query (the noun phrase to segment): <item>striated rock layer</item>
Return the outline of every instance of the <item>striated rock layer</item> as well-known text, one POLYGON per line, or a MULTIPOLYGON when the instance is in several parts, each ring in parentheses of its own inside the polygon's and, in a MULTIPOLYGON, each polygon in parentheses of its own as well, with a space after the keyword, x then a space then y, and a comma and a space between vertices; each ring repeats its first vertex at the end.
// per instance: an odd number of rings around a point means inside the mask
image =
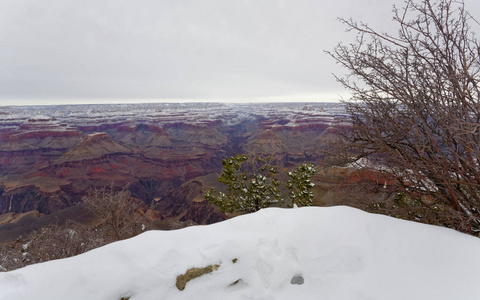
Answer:
POLYGON ((203 200, 202 194, 212 183, 211 179, 204 181, 206 175, 218 173, 221 169, 221 159, 236 153, 266 154, 274 156, 278 162, 287 165, 302 162, 315 162, 321 158, 321 149, 335 132, 334 128, 345 124, 340 104, 274 104, 236 105, 201 103, 197 104, 159 104, 5 107, 0 108, 2 116, 0 123, 0 214, 11 213, 21 213, 34 210, 42 214, 50 214, 69 207, 81 201, 87 190, 93 186, 101 187, 113 185, 120 188, 127 187, 133 195, 148 204, 158 208, 165 217, 205 224, 215 222, 224 217, 203 200))

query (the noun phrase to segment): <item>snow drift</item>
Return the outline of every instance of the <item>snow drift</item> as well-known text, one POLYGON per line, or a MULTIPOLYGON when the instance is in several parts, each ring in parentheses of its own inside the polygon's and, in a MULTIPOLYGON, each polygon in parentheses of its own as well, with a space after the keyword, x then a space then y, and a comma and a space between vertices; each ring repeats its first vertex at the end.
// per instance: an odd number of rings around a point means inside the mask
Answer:
POLYGON ((76 257, 34 265, 18 270, 0 274, 0 299, 84 299, 119 300, 123 297, 135 300, 168 299, 184 299, 355 299, 480 299, 480 240, 448 229, 425 225, 367 213, 347 207, 326 208, 266 209, 256 213, 242 216, 214 225, 191 227, 175 231, 151 231, 131 239, 111 244, 76 257), (203 268, 214 265, 210 272, 188 282, 181 292, 176 286, 176 277, 193 268, 203 268))

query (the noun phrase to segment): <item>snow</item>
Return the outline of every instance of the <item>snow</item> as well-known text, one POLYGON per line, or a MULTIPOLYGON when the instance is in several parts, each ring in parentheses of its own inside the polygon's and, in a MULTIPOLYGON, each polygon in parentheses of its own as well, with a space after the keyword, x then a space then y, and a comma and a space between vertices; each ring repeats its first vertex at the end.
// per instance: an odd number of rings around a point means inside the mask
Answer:
POLYGON ((52 118, 41 114, 36 114, 38 115, 32 116, 30 120, 35 121, 52 121, 52 118))
POLYGON ((337 123, 336 117, 345 114, 343 103, 321 103, 311 104, 312 111, 303 110, 305 103, 264 103, 258 104, 236 103, 210 103, 187 103, 183 104, 175 103, 116 104, 40 106, 9 106, 1 108, 0 124, 4 127, 13 123, 17 126, 22 122, 47 124, 57 121, 73 127, 94 125, 98 123, 107 124, 130 121, 136 124, 143 123, 165 124, 177 122, 181 119, 183 123, 194 124, 204 124, 214 120, 221 120, 230 125, 240 124, 244 120, 253 118, 257 116, 264 116, 279 119, 286 119, 291 121, 286 127, 294 127, 301 124, 306 119, 320 123, 331 124, 330 119, 337 123))
POLYGON ((107 133, 103 132, 95 132, 87 135, 89 136, 87 137, 91 137, 102 136, 109 135, 107 133))
POLYGON ((415 223, 367 213, 349 207, 311 208, 267 209, 212 225, 191 227, 174 231, 150 231, 131 239, 111 244, 76 257, 31 266, 18 270, 0 274, 0 299, 34 299, 38 300, 57 299, 107 299, 118 300, 124 296, 134 300, 165 299, 173 300, 186 299, 273 299, 278 300, 289 299, 480 299, 480 240, 448 229, 415 223), (201 268, 220 263, 219 269, 188 282, 184 291, 179 291, 175 285, 177 276, 194 267, 201 268))

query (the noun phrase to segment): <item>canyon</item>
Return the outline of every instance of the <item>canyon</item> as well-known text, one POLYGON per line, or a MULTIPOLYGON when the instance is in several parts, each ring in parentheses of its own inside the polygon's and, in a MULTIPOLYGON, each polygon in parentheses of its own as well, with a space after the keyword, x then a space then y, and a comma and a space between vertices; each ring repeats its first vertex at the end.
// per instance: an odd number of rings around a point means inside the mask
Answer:
MULTIPOLYGON (((271 155, 277 165, 287 168, 303 163, 319 164, 323 157, 323 150, 330 140, 334 139, 339 128, 347 126, 345 113, 340 103, 269 103, 247 104, 205 103, 158 103, 152 104, 34 106, 16 106, 0 107, 0 227, 28 212, 34 212, 40 217, 52 215, 62 216, 63 211, 72 212, 90 188, 110 186, 117 188, 127 188, 133 196, 159 212, 160 218, 207 225, 222 220, 226 217, 203 198, 203 193, 212 186, 218 185, 216 178, 221 170, 221 160, 237 153, 253 155, 271 155)), ((340 181, 345 175, 337 176, 324 172, 318 187, 328 191, 329 180, 340 181)))

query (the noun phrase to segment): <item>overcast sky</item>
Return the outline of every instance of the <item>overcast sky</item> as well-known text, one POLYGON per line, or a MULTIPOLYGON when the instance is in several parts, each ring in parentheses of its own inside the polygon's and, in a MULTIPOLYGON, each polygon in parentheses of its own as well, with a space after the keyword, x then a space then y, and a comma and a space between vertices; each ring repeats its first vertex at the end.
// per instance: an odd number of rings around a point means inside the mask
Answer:
MULTIPOLYGON (((0 0, 0 104, 62 104, 77 103, 169 101, 247 101, 338 100, 344 91, 331 74, 343 72, 323 50, 332 50, 337 43, 352 41, 353 37, 335 18, 340 17, 353 17, 383 29, 392 27, 392 5, 403 6, 403 0, 160 0, 0 0)), ((474 16, 480 14, 478 0, 465 0, 467 8, 474 16)))

